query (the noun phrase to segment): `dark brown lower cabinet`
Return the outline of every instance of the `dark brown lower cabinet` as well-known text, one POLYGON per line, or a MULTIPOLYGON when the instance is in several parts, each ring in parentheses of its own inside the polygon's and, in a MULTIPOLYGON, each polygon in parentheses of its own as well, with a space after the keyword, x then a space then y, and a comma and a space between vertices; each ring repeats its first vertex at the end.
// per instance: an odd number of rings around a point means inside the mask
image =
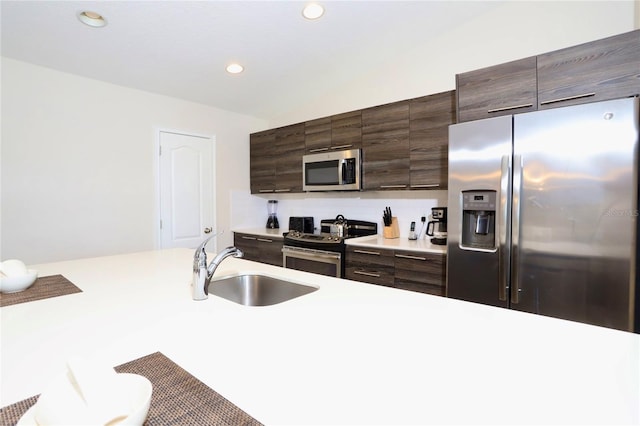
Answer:
POLYGON ((254 234, 234 233, 234 245, 244 251, 244 259, 250 260, 277 266, 283 266, 283 258, 282 253, 283 241, 282 237, 263 236, 254 234))
POLYGON ((346 267, 345 278, 352 280, 441 296, 445 296, 445 286, 446 256, 442 254, 422 252, 370 248, 347 246, 346 255, 346 267))
POLYGON ((393 287, 394 285, 394 262, 393 251, 389 250, 378 249, 362 248, 347 246, 346 250, 345 271, 345 278, 352 280, 393 287))
POLYGON ((409 251, 400 251, 396 250, 394 256, 395 275, 394 286, 397 288, 442 296, 445 296, 445 287, 446 279, 445 275, 446 267, 446 256, 443 254, 438 254, 409 251))

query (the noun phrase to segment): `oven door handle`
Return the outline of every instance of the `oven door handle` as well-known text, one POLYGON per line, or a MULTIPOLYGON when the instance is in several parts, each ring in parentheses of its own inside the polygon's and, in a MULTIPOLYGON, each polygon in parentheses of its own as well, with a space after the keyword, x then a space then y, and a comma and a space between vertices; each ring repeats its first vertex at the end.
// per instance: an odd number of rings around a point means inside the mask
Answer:
POLYGON ((330 260, 341 260, 341 253, 336 252, 332 252, 310 249, 295 247, 284 246, 282 249, 284 255, 290 254, 295 257, 298 257, 308 259, 318 260, 318 258, 330 260))

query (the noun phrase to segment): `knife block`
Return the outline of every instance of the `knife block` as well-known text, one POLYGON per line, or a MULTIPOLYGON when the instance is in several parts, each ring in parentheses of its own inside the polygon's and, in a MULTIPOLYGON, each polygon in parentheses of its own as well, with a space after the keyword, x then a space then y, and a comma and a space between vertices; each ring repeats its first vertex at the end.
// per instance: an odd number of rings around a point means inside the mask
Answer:
POLYGON ((397 217, 392 217, 392 221, 390 226, 384 226, 383 229, 383 237, 387 239, 392 239, 399 238, 400 234, 399 229, 397 217))

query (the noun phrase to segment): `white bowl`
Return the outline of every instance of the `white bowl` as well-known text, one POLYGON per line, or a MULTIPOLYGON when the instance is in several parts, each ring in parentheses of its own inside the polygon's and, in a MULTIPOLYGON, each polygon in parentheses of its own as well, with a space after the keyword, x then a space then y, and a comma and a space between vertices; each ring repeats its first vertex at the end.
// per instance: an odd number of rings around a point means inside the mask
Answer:
POLYGON ((21 261, 16 259, 10 259, 0 263, 0 272, 7 276, 23 275, 27 273, 27 268, 25 264, 21 261))
POLYGON ((0 277, 0 292, 5 293, 10 293, 19 292, 25 290, 31 286, 36 280, 38 274, 36 270, 30 269, 24 274, 20 275, 4 276, 0 277))
POLYGON ((125 391, 129 393, 130 409, 128 416, 120 423, 123 425, 143 425, 147 417, 150 406, 152 393, 152 383, 145 377, 137 374, 121 373, 118 376, 123 384, 125 391))
POLYGON ((122 373, 115 375, 116 379, 109 389, 105 389, 105 396, 113 403, 92 408, 87 406, 66 374, 58 376, 42 393, 34 407, 33 416, 36 423, 40 425, 81 425, 96 424, 96 414, 103 420, 110 417, 104 417, 100 410, 117 408, 114 414, 123 416, 108 425, 132 425, 139 426, 143 424, 147 417, 150 406, 152 393, 152 384, 146 377, 135 374, 122 373), (114 405, 112 400, 117 400, 114 405))

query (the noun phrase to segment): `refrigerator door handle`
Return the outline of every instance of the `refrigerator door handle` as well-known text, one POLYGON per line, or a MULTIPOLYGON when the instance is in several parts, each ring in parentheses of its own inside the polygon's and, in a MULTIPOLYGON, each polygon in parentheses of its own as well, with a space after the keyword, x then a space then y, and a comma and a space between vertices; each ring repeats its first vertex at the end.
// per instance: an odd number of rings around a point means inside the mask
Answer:
POLYGON ((523 174, 523 159, 522 155, 514 155, 513 179, 512 212, 512 228, 511 261, 511 304, 518 304, 520 291, 518 266, 520 251, 520 235, 521 197, 523 174))
POLYGON ((511 253, 510 246, 510 240, 508 232, 510 216, 511 194, 511 178, 512 160, 511 155, 503 155, 501 161, 501 171, 500 190, 499 213, 498 241, 499 253, 499 300, 506 302, 509 285, 509 277, 510 257, 511 253))

